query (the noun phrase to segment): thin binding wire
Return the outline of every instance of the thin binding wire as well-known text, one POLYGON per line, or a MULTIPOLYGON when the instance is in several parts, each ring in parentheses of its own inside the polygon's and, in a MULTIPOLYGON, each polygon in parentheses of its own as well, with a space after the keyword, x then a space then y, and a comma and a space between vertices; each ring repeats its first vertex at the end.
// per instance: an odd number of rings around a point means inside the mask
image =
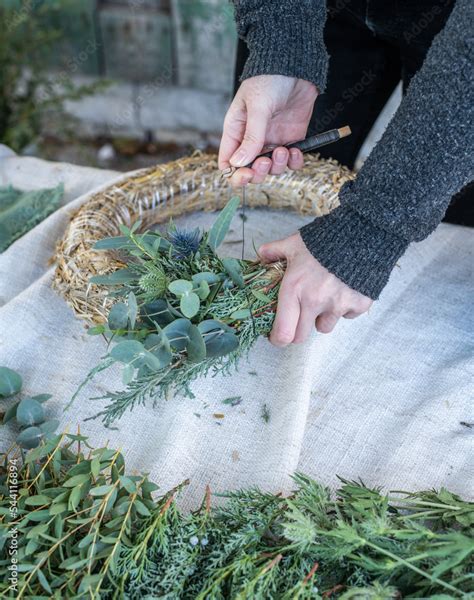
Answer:
MULTIPOLYGON (((242 188, 242 215, 241 213, 242 221, 242 248, 241 257, 243 261, 245 258, 245 232, 246 210, 246 187, 245 184, 242 188)), ((256 336, 256 329, 254 316, 251 308, 250 299, 249 293, 247 288, 245 288, 245 292, 247 300, 249 307, 253 332, 256 336)))

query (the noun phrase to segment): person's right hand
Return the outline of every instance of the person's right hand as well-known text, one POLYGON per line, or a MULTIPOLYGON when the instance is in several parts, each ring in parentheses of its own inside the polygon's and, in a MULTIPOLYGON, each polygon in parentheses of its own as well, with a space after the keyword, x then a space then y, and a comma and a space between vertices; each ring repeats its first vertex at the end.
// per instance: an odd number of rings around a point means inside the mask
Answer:
POLYGON ((313 107, 318 94, 317 88, 310 82, 281 75, 259 75, 243 81, 225 117, 223 133, 219 153, 218 163, 221 170, 233 166, 238 168, 229 181, 235 188, 251 182, 260 184, 268 173, 279 175, 287 168, 298 169, 303 166, 303 156, 300 150, 294 149, 289 150, 278 145, 291 143, 305 138, 313 107), (253 161, 266 145, 276 145, 271 158, 258 158, 251 168, 239 168, 253 161))

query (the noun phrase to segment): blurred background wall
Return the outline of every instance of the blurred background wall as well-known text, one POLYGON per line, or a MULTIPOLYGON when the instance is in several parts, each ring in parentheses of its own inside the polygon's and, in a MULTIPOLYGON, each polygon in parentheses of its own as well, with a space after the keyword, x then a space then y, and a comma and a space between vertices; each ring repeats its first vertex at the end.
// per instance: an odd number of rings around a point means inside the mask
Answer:
MULTIPOLYGON (((223 119, 232 96, 235 54, 237 38, 231 0, 0 0, 0 142, 23 154, 87 165, 127 170, 176 158, 197 149, 217 151, 223 119)), ((400 101, 400 89, 397 89, 369 136, 360 154, 359 166, 379 138, 400 101)))
MULTIPOLYGON (((170 158, 195 148, 217 148, 223 118, 232 94, 236 37, 232 5, 226 0, 0 0, 0 11, 6 36, 28 49, 22 59, 24 70, 41 71, 56 88, 77 86, 85 92, 64 98, 57 110, 44 110, 40 135, 32 135, 30 140, 11 141, 12 135, 2 140, 24 153, 75 162, 130 168, 131 161, 138 166, 156 161, 156 156, 170 158), (73 135, 64 135, 64 112, 74 120, 73 135)), ((19 57, 4 47, 3 62, 10 70, 19 57)), ((29 85, 19 75, 14 85, 29 85)), ((37 90, 45 100, 44 83, 37 90)))

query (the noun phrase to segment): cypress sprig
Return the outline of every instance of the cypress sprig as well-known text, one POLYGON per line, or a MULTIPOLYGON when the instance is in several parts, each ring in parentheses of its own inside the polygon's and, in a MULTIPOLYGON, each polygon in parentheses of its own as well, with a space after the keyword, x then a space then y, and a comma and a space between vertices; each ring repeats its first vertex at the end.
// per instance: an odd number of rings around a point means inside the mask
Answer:
POLYGON ((157 487, 144 475, 128 475, 122 453, 109 448, 92 449, 84 435, 64 433, 21 455, 17 447, 0 457, 0 596, 8 598, 67 598, 122 599, 161 598, 183 600, 341 599, 472 598, 474 557, 474 505, 446 490, 387 495, 356 482, 341 480, 341 487, 335 495, 308 476, 295 474, 295 492, 287 498, 251 489, 221 495, 221 506, 212 508, 212 493, 208 489, 199 509, 189 514, 179 510, 176 501, 183 485, 155 498, 157 487), (12 511, 12 472, 16 472, 17 510, 12 511), (18 562, 17 583, 9 582, 13 555, 18 562))

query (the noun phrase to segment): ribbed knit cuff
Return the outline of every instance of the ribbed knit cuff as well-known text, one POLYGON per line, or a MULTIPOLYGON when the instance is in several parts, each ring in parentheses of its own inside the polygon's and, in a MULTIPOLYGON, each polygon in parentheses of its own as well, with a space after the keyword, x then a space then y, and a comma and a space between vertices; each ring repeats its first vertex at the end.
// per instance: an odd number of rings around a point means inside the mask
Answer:
POLYGON ((251 27, 244 38, 250 52, 240 80, 259 75, 283 75, 306 80, 314 84, 320 93, 325 90, 328 65, 328 55, 324 44, 322 32, 324 22, 320 24, 309 18, 305 11, 295 15, 295 8, 288 14, 282 9, 276 8, 271 16, 258 22, 258 26, 251 27))
POLYGON ((377 299, 388 280, 391 272, 400 256, 404 253, 408 245, 407 241, 373 225, 348 206, 340 206, 326 216, 318 218, 300 229, 300 233, 305 244, 313 256, 328 270, 353 289, 373 299, 377 299))

